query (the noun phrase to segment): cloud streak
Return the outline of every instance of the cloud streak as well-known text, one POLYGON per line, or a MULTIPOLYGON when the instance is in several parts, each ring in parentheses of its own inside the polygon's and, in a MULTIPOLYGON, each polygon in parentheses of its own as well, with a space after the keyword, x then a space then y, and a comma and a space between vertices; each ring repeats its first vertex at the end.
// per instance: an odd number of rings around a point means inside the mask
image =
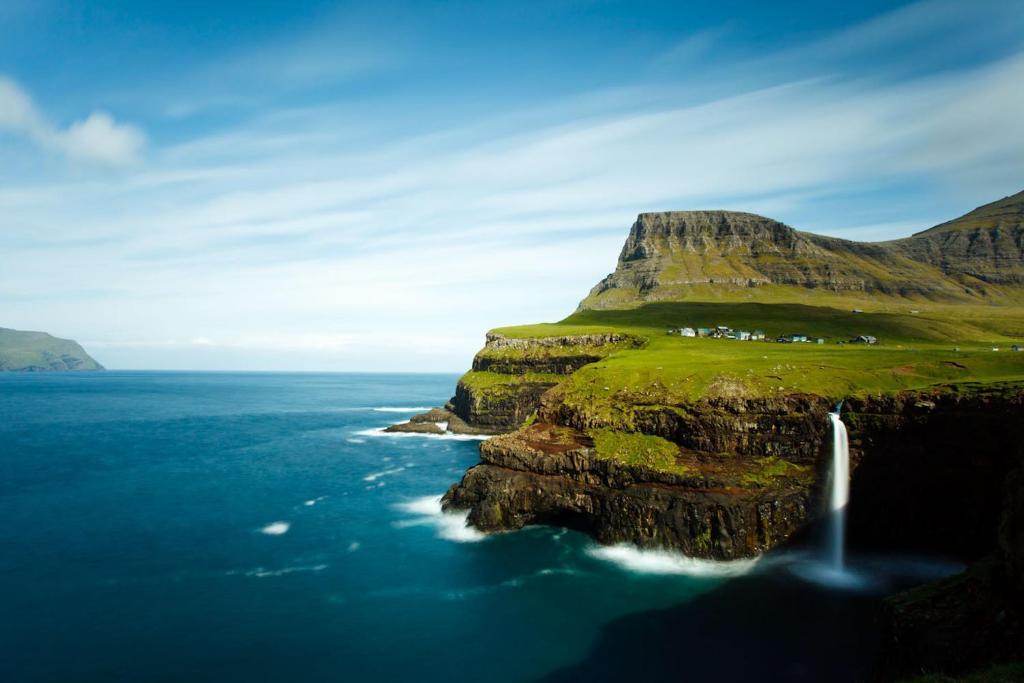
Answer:
POLYGON ((44 149, 61 153, 71 159, 115 166, 127 165, 137 161, 146 140, 144 134, 135 126, 116 122, 111 115, 103 111, 94 111, 84 119, 75 121, 64 129, 50 123, 40 111, 29 95, 13 79, 0 75, 0 130, 23 136, 44 149))

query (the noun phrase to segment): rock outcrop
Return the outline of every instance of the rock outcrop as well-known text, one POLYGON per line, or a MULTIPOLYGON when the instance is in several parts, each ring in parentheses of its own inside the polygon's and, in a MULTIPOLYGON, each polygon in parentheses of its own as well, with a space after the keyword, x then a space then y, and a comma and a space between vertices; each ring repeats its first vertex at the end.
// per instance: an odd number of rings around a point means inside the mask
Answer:
POLYGON ((801 232, 772 219, 748 213, 729 211, 683 211, 640 214, 631 229, 615 271, 595 286, 579 308, 616 308, 639 302, 677 300, 709 286, 718 292, 773 285, 800 290, 819 289, 840 293, 888 295, 949 302, 999 299, 1003 293, 992 285, 1024 284, 1024 192, 984 206, 958 219, 905 239, 880 243, 862 243, 801 232))
POLYGON ((793 476, 769 477, 764 473, 773 463, 749 461, 736 466, 700 462, 698 457, 682 458, 680 473, 671 473, 600 458, 591 440, 579 431, 539 422, 517 432, 493 438, 481 445, 481 463, 468 471, 461 483, 452 487, 443 500, 447 508, 469 508, 469 523, 484 531, 516 529, 536 523, 561 525, 587 532, 603 543, 628 542, 643 546, 673 548, 692 556, 726 559, 748 557, 771 548, 807 523, 810 516, 811 490, 799 469, 793 476))
POLYGON ((490 332, 483 349, 474 357, 472 368, 457 384, 455 394, 450 403, 450 410, 470 427, 494 433, 503 433, 517 428, 535 413, 543 395, 564 377, 589 364, 601 360, 617 350, 641 346, 644 340, 625 334, 590 334, 527 338, 515 338, 490 332))

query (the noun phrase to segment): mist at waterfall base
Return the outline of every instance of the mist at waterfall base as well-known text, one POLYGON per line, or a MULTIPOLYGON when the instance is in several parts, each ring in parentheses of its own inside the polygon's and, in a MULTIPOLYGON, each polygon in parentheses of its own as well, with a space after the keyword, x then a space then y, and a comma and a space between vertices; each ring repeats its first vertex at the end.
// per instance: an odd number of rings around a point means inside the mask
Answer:
POLYGON ((192 681, 449 680, 466 675, 489 681, 667 678, 699 680, 858 681, 866 677, 878 639, 873 619, 879 597, 896 588, 957 570, 956 565, 849 554, 843 571, 874 578, 855 591, 806 580, 793 568, 831 565, 818 546, 725 565, 624 546, 601 547, 576 532, 540 527, 486 537, 465 526, 463 517, 441 514, 437 497, 478 459, 476 440, 413 435, 382 436, 378 428, 448 398, 454 376, 106 372, 0 376, 0 605, 0 681, 192 681))

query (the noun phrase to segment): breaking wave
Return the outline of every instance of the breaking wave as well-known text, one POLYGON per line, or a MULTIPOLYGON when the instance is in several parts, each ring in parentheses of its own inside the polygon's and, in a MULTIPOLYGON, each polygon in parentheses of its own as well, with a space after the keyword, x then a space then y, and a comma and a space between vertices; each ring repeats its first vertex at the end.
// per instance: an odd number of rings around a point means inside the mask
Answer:
POLYGON ((259 531, 264 534, 269 535, 282 535, 288 532, 291 526, 290 522, 284 521, 275 521, 261 528, 259 531))
MULTIPOLYGON (((306 572, 318 572, 327 568, 328 564, 320 564, 311 566, 299 566, 289 567, 273 570, 260 567, 244 572, 244 576, 258 578, 277 577, 293 573, 306 572)), ((237 572, 229 572, 229 574, 233 574, 237 572)))
POLYGON ((373 482, 382 477, 399 473, 405 470, 405 467, 399 467, 373 473, 363 477, 363 481, 369 482, 373 482))
POLYGON ((380 427, 357 431, 353 434, 360 436, 401 438, 405 437, 463 441, 484 440, 490 438, 490 435, 479 435, 457 434, 446 432, 441 434, 399 432, 386 432, 384 427, 380 427))
POLYGON ((641 549, 629 544, 617 544, 610 546, 595 546, 586 551, 591 557, 610 562, 626 570, 642 574, 681 575, 704 577, 727 577, 744 575, 752 571, 760 558, 726 561, 717 561, 694 558, 665 550, 641 549))
POLYGON ((485 539, 486 535, 467 524, 468 512, 446 512, 442 510, 441 501, 441 495, 423 497, 395 505, 395 508, 415 516, 408 519, 398 521, 393 524, 398 528, 417 526, 433 526, 438 537, 450 541, 463 543, 470 542, 477 542, 485 539))
POLYGON ((372 411, 377 412, 408 413, 431 411, 431 407, 390 407, 387 406, 383 407, 377 407, 371 408, 372 411))

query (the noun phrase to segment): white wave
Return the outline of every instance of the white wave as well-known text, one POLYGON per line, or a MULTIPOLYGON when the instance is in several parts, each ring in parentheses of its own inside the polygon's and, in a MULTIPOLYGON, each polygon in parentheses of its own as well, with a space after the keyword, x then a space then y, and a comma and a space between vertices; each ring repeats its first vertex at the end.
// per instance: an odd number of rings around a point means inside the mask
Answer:
POLYGON ((417 407, 390 407, 386 406, 384 407, 377 407, 371 408, 372 411, 379 412, 406 413, 425 412, 431 410, 431 407, 425 407, 421 406, 417 407))
POLYGON ((484 440, 488 439, 493 435, 480 435, 458 434, 447 432, 442 434, 399 432, 386 432, 384 427, 380 427, 357 431, 353 433, 360 436, 403 438, 403 437, 416 438, 422 438, 463 441, 484 440))
POLYGON ((540 576, 563 575, 573 576, 579 574, 579 570, 563 567, 561 568, 547 568, 540 570, 537 574, 540 576))
POLYGON ((356 541, 352 541, 347 548, 347 552, 351 553, 357 551, 361 546, 360 542, 356 541))
POLYGON ((399 473, 405 470, 405 467, 399 467, 377 472, 375 472, 363 477, 363 481, 369 482, 373 482, 382 477, 399 473))
POLYGON ((346 439, 347 442, 357 444, 361 444, 366 443, 365 439, 351 438, 346 439))
POLYGON ((309 507, 316 505, 319 502, 327 498, 327 496, 319 496, 319 497, 312 499, 304 501, 303 505, 309 507))
POLYGON ((598 559, 611 562, 624 569, 638 573, 651 574, 673 574, 706 577, 722 577, 737 576, 749 573, 756 565, 760 558, 728 561, 719 561, 699 559, 664 550, 650 549, 642 549, 630 544, 617 544, 610 546, 596 546, 587 550, 587 554, 598 559))
POLYGON ((284 535, 290 528, 290 522, 284 521, 275 521, 261 528, 260 532, 267 535, 284 535))
POLYGON ((395 505, 396 509, 417 516, 410 519, 400 520, 393 525, 399 528, 428 525, 433 526, 436 530, 436 535, 442 539, 460 543, 481 541, 487 538, 485 534, 467 524, 468 511, 464 512, 450 511, 446 512, 442 510, 441 502, 442 496, 438 495, 419 498, 395 505))
POLYGON ((245 576, 260 578, 283 576, 288 574, 302 572, 318 572, 327 568, 328 564, 321 564, 312 566, 296 566, 273 570, 268 570, 261 567, 245 572, 245 576))

